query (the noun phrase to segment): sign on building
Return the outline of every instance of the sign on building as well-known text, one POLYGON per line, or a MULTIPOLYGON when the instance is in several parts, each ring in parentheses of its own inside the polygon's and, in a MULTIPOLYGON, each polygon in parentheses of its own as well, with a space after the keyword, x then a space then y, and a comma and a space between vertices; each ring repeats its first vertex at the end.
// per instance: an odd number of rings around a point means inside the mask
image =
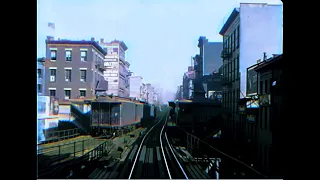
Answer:
POLYGON ((253 69, 258 65, 253 65, 255 66, 252 66, 248 68, 247 69, 247 81, 246 92, 246 96, 249 97, 257 94, 258 90, 258 79, 257 72, 253 69))

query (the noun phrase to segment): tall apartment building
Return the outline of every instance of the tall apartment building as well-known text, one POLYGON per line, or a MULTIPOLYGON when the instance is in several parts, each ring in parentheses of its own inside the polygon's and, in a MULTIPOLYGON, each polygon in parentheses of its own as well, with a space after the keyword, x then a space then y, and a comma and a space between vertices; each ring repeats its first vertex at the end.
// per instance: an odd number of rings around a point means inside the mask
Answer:
POLYGON ((145 96, 146 94, 146 99, 148 103, 153 104, 155 103, 155 95, 156 97, 155 88, 149 83, 147 83, 145 87, 146 87, 145 91, 146 90, 145 96))
POLYGON ((49 59, 44 63, 46 64, 45 71, 46 72, 45 77, 45 95, 50 96, 54 96, 62 100, 72 99, 82 97, 91 98, 95 96, 96 91, 106 91, 108 85, 103 76, 104 67, 103 66, 103 60, 106 53, 94 40, 88 41, 56 40, 54 40, 49 36, 46 41, 46 59, 49 59))
POLYGON ((188 78, 186 73, 184 73, 182 84, 183 88, 183 97, 181 98, 185 99, 189 99, 189 78, 188 78))
POLYGON ((229 116, 224 121, 221 138, 232 145, 233 141, 235 145, 241 146, 240 142, 243 138, 241 132, 244 127, 243 121, 240 120, 239 103, 240 101, 249 96, 254 95, 246 92, 247 87, 247 68, 256 63, 257 59, 261 59, 264 52, 269 56, 282 53, 282 36, 283 32, 282 19, 282 5, 269 5, 265 3, 240 3, 240 8, 235 8, 222 28, 219 34, 223 36, 223 49, 221 53, 223 60, 222 72, 223 98, 223 107, 229 110, 229 116))
POLYGON ((140 76, 130 76, 130 97, 132 98, 136 98, 141 99, 142 97, 142 89, 143 85, 142 80, 144 79, 140 76))
POLYGON ((202 57, 203 61, 202 65, 203 73, 202 75, 209 75, 213 73, 214 72, 218 72, 220 67, 222 66, 222 62, 221 53, 223 45, 223 43, 221 42, 209 42, 208 39, 204 36, 202 36, 199 38, 199 42, 198 46, 200 49, 200 56, 202 57))
POLYGON ((104 48, 105 51, 106 49, 107 54, 104 59, 104 68, 105 66, 104 77, 107 82, 108 80, 108 88, 109 86, 107 93, 109 94, 113 94, 114 96, 125 97, 129 97, 130 95, 130 87, 129 76, 131 75, 129 69, 130 65, 128 61, 126 61, 125 55, 125 51, 128 49, 124 42, 122 41, 115 40, 110 42, 104 42, 104 39, 100 39, 100 46, 104 48))
POLYGON ((194 68, 193 66, 188 66, 188 70, 185 74, 184 72, 183 81, 183 85, 182 83, 183 89, 183 99, 190 99, 192 97, 193 87, 193 81, 195 77, 194 68))
POLYGON ((43 65, 45 61, 45 58, 38 58, 37 61, 37 94, 40 96, 44 95, 44 88, 45 90, 44 82, 45 72, 44 65, 43 65))

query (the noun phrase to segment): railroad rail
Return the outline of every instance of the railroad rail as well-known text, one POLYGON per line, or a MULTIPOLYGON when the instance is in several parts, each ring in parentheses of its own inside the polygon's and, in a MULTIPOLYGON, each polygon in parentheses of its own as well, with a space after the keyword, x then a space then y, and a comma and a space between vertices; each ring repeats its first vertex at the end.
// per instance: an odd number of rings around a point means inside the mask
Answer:
POLYGON ((143 137, 139 145, 136 145, 133 150, 128 159, 128 161, 132 163, 132 167, 128 179, 137 178, 157 178, 159 177, 163 179, 189 179, 182 166, 176 157, 172 148, 167 138, 164 140, 165 134, 165 130, 168 118, 166 114, 154 125, 150 129, 143 137))

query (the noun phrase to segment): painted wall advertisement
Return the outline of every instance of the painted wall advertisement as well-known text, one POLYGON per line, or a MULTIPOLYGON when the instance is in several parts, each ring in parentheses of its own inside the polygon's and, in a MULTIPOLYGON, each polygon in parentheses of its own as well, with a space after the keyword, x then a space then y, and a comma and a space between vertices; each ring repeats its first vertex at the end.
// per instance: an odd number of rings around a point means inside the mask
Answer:
POLYGON ((251 114, 247 114, 247 117, 246 118, 249 123, 253 123, 257 120, 256 119, 255 115, 251 114))
POLYGON ((260 95, 259 98, 260 106, 270 106, 271 104, 271 95, 269 94, 263 94, 265 95, 260 95))
POLYGON ((38 96, 38 116, 49 116, 50 112, 50 97, 48 96, 38 96))
POLYGON ((256 95, 258 90, 257 85, 257 79, 258 81, 257 72, 253 69, 258 65, 256 65, 249 67, 247 70, 247 87, 246 92, 247 96, 249 96, 256 95))
POLYGON ((51 115, 58 115, 59 113, 59 103, 58 98, 54 97, 51 97, 50 101, 50 105, 51 115))

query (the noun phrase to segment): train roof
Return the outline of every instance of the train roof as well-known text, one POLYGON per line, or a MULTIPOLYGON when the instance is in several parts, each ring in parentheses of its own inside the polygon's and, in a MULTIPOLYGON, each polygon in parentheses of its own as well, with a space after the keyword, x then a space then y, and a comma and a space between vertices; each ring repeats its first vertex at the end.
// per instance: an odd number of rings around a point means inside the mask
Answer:
POLYGON ((107 96, 105 97, 99 97, 99 98, 97 101, 96 98, 86 98, 72 99, 68 100, 72 103, 80 104, 89 103, 97 102, 104 103, 119 103, 124 102, 140 104, 146 104, 144 103, 139 101, 133 100, 129 98, 127 98, 115 97, 111 98, 107 96))

